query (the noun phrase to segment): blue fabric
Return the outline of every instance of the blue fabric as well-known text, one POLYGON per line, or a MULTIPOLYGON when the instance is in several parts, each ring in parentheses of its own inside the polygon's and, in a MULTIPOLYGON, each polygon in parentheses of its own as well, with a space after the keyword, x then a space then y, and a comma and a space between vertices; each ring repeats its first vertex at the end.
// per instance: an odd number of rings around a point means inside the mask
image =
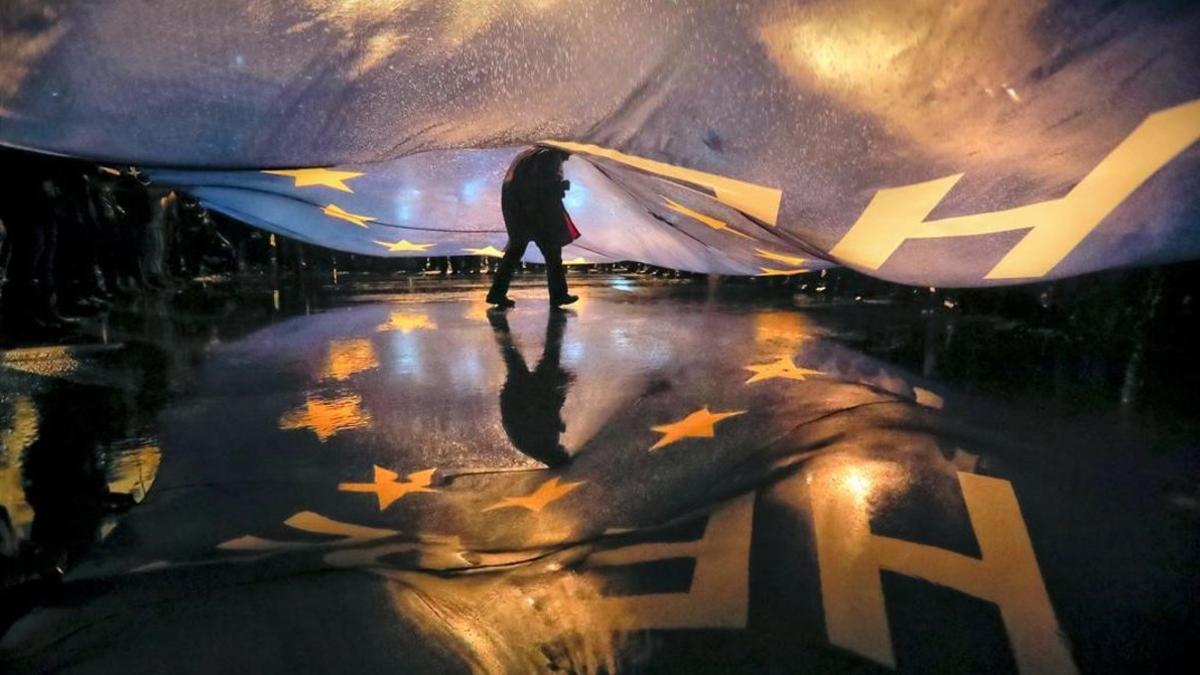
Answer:
POLYGON ((372 0, 264 0, 60 2, 13 0, 0 6, 0 143, 145 168, 156 182, 193 190, 206 204, 270 230, 343 250, 383 255, 443 255, 504 244, 497 197, 503 168, 520 147, 557 140, 573 151, 568 208, 584 235, 564 256, 591 262, 629 258, 684 269, 732 274, 788 274, 840 264, 905 283, 970 286, 1035 281, 1121 266, 1193 258, 1200 254, 1200 149, 1200 9, 1193 3, 1026 1, 961 6, 884 0, 705 2, 698 0, 372 0), (341 189, 260 171, 311 167, 360 173, 341 189), (362 227, 327 214, 330 205, 371 219, 362 227), (383 247, 402 240, 430 246, 417 251, 383 247))

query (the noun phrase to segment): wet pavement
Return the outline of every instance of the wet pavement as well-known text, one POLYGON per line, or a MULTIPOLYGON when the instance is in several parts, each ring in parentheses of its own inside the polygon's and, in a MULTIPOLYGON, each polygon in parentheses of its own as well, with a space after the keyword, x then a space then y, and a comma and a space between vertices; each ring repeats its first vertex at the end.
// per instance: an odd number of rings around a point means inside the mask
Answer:
POLYGON ((1175 672, 1194 659, 1200 577, 1200 467, 1192 440, 1150 438, 1103 410, 1067 418, 1044 408, 968 394, 857 350, 868 308, 797 308, 789 301, 755 300, 703 285, 595 275, 573 282, 583 300, 568 312, 550 312, 535 278, 515 290, 516 310, 489 313, 478 282, 379 282, 337 294, 212 295, 112 316, 89 347, 7 351, 0 376, 0 494, 19 547, 68 571, 63 582, 40 593, 0 641, 4 672, 879 672, 1175 672))

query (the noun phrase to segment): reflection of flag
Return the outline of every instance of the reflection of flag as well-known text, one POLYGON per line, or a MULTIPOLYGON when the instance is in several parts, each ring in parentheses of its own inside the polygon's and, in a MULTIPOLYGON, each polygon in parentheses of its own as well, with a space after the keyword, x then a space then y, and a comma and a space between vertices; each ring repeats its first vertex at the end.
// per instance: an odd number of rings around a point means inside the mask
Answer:
POLYGON ((917 2, 802 3, 756 0, 731 11, 727 3, 622 1, 522 2, 486 14, 462 0, 434 13, 418 3, 157 2, 118 0, 105 3, 4 3, 0 8, 0 35, 6 67, 0 75, 0 143, 119 163, 181 169, 149 172, 158 182, 194 189, 209 206, 276 232, 348 251, 381 255, 453 255, 503 244, 495 193, 514 148, 545 141, 576 155, 567 208, 586 221, 587 235, 567 257, 598 261, 629 259, 696 271, 781 276, 843 263, 887 279, 940 285, 983 285, 1051 278, 1125 265, 1189 258, 1200 254, 1200 235, 1187 225, 1200 217, 1199 105, 1200 7, 1179 7, 1166 22, 1149 3, 1124 2, 1084 8, 1067 0, 1008 2, 1001 8, 932 11, 917 2))
MULTIPOLYGON (((460 657, 542 654, 564 634, 609 637, 623 631, 671 630, 668 640, 719 645, 752 672, 795 669, 795 653, 772 647, 802 640, 802 649, 835 649, 892 664, 888 612, 905 607, 949 627, 986 610, 988 634, 1017 657, 1049 655, 1070 664, 1044 585, 1024 519, 1046 528, 1110 522, 1074 511, 1056 524, 1054 504, 1035 499, 1020 509, 1013 486, 998 476, 966 476, 979 459, 958 446, 984 453, 997 444, 991 427, 957 416, 969 402, 944 391, 948 414, 917 405, 936 401, 916 376, 811 335, 803 316, 777 310, 732 316, 658 304, 652 317, 597 297, 563 337, 562 355, 576 371, 576 408, 567 408, 568 428, 599 410, 602 418, 570 464, 555 471, 515 464, 494 403, 501 369, 490 332, 453 302, 366 304, 291 319, 213 349, 196 379, 194 396, 161 416, 170 447, 149 498, 124 517, 119 534, 68 577, 56 607, 41 609, 12 630, 0 652, 5 672, 54 672, 74 668, 185 670, 190 663, 232 663, 241 672, 284 654, 301 654, 337 671, 352 656, 369 672, 438 670, 448 650, 470 638, 460 657), (917 578, 940 594, 915 597, 892 584, 897 577, 917 578), (154 607, 153 641, 128 639, 146 629, 145 607, 154 607), (875 513, 890 517, 891 533, 872 532, 875 513), (941 601, 947 592, 965 593, 984 602, 941 601), (990 602, 1024 620, 1000 623, 990 602), (329 631, 331 615, 354 629, 329 631), (221 639, 196 640, 199 631, 221 639)), ((1062 577, 1068 539, 1034 539, 1051 583, 1062 577)), ((1104 644, 1085 617, 1064 627, 1080 644, 1104 644)), ((655 651, 650 670, 675 666, 686 649, 655 651)), ((546 314, 513 314, 516 331, 541 330, 546 314)), ((1128 566, 1100 559, 1089 582, 1126 572, 1128 566)), ((1035 468, 1017 474, 1033 488, 1057 477, 1035 468)), ((1142 619, 1140 612, 1114 612, 1117 632, 1142 619)), ((1011 664, 1008 654, 983 651, 976 663, 1011 664)), ((913 641, 894 645, 903 665, 913 641)), ((1149 589, 1164 594, 1173 577, 1149 589)))

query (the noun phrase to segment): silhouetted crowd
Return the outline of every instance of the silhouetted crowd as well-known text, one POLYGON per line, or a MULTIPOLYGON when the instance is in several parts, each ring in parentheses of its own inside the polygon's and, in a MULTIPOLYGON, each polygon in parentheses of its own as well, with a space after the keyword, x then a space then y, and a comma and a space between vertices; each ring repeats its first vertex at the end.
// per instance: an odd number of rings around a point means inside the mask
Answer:
POLYGON ((136 171, 34 160, 6 164, 0 206, 0 308, 5 334, 20 336, 50 334, 69 331, 79 318, 101 311, 117 300, 171 289, 174 279, 195 276, 210 266, 226 268, 237 264, 233 245, 211 216, 196 200, 170 190, 152 186, 136 171))

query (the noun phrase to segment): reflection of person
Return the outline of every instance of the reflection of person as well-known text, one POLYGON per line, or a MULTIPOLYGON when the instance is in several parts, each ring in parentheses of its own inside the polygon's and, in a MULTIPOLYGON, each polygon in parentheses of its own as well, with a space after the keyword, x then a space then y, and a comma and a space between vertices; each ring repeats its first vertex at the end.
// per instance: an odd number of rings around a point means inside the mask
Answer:
POLYGON ((502 313, 490 313, 489 318, 506 365, 507 377, 500 395, 500 404, 502 424, 512 443, 523 453, 551 467, 561 466, 570 460, 570 456, 560 443, 560 434, 566 429, 561 413, 573 375, 560 366, 560 355, 567 316, 561 312, 550 312, 542 356, 535 369, 530 371, 509 330, 507 320, 502 313))
POLYGON ((513 274, 530 242, 537 244, 545 260, 551 306, 559 306, 575 302, 578 298, 569 294, 562 259, 561 248, 580 236, 561 202, 570 184, 563 178, 562 165, 569 155, 557 149, 539 147, 522 152, 513 162, 504 180, 501 203, 503 215, 509 239, 504 255, 487 298, 488 303, 508 308, 515 304, 505 296, 513 274))

